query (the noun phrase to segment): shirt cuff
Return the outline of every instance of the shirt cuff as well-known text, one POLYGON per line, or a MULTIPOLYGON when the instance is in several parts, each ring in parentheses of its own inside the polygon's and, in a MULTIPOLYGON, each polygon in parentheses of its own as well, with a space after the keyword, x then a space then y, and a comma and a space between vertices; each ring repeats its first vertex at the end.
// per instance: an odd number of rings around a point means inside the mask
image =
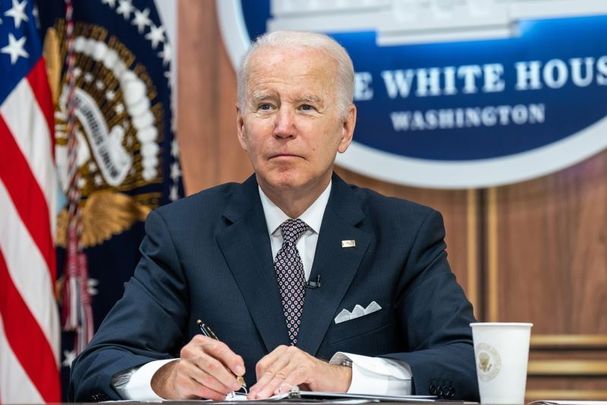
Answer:
POLYGON ((342 364, 347 360, 352 361, 352 378, 348 393, 398 396, 411 394, 411 380, 412 376, 410 368, 408 364, 404 362, 391 359, 365 356, 342 352, 337 352, 330 360, 330 364, 342 364))
POLYGON ((132 400, 157 401, 161 401, 164 399, 155 393, 151 386, 151 381, 153 376, 160 367, 176 359, 166 359, 153 361, 147 363, 137 369, 133 369, 117 376, 113 385, 123 399, 132 400))

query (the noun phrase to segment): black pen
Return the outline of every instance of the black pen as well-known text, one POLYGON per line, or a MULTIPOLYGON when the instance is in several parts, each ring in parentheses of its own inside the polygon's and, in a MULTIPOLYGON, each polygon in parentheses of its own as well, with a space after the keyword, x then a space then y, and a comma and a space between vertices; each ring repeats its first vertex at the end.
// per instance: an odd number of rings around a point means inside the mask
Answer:
MULTIPOLYGON (((202 334, 205 336, 215 340, 219 340, 219 339, 209 326, 204 323, 199 319, 197 323, 202 334)), ((236 376, 238 383, 246 390, 247 386, 243 376, 236 376)))

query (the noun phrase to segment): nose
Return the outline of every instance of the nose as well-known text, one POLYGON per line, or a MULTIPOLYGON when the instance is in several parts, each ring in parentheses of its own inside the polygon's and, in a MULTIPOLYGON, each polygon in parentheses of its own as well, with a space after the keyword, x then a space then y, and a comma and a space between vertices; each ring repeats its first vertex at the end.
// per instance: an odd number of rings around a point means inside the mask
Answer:
POLYGON ((289 138, 294 137, 296 133, 296 129, 294 117, 293 112, 288 108, 284 106, 281 106, 276 115, 274 126, 273 135, 278 138, 289 138))

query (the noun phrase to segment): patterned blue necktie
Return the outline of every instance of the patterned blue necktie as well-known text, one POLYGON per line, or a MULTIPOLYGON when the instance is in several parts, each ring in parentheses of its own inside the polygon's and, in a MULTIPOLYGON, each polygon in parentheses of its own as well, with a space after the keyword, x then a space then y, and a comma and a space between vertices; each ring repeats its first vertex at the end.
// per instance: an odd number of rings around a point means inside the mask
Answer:
POLYGON ((283 242, 282 246, 278 252, 274 264, 279 288, 290 341, 294 346, 297 342, 297 338, 303 307, 305 292, 305 278, 302 260, 296 247, 297 241, 309 227, 301 219, 288 219, 280 225, 283 238, 283 242))

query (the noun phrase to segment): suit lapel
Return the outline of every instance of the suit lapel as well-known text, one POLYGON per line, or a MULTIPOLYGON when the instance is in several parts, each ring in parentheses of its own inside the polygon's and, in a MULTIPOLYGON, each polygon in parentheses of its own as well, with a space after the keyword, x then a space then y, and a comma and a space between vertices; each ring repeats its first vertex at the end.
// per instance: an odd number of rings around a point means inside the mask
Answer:
POLYGON ((370 234, 363 231, 357 227, 364 218, 364 214, 356 197, 347 184, 334 175, 330 200, 325 211, 320 231, 310 280, 316 280, 316 276, 320 274, 321 288, 307 289, 305 299, 297 346, 310 354, 315 355, 325 335, 333 320, 338 307, 350 285, 372 238, 370 234), (342 247, 342 240, 355 240, 356 247, 342 247))
POLYGON ((276 279, 273 269, 273 261, 267 227, 254 176, 252 175, 234 195, 225 210, 224 215, 228 223, 225 229, 218 233, 217 239, 229 268, 233 274, 247 305, 248 309, 268 351, 272 350, 280 344, 288 344, 289 340, 276 279))

